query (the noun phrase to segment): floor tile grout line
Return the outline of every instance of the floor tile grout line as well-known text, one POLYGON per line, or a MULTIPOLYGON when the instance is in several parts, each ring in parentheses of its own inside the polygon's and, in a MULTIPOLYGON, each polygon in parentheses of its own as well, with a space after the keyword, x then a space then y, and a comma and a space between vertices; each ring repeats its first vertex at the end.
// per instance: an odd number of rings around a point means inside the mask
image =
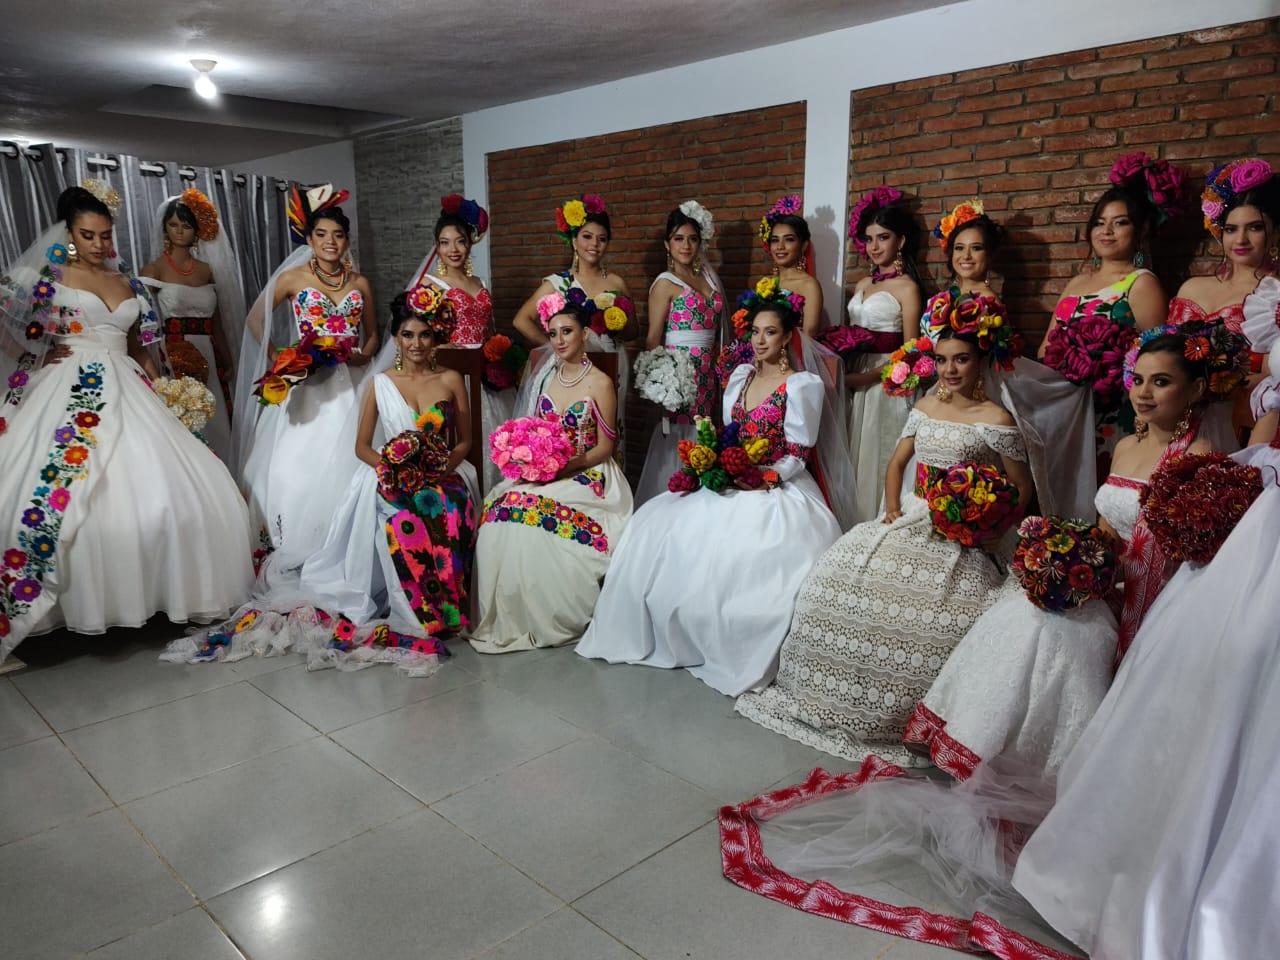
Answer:
POLYGON ((654 858, 673 846, 683 841, 708 825, 718 820, 718 815, 703 821, 688 831, 660 847, 624 869, 576 897, 570 903, 571 907, 596 891, 654 858))
POLYGON ((644 960, 643 955, 637 950, 623 941, 616 935, 609 930, 581 912, 573 903, 569 903, 568 909, 622 946, 625 950, 636 955, 644 960))

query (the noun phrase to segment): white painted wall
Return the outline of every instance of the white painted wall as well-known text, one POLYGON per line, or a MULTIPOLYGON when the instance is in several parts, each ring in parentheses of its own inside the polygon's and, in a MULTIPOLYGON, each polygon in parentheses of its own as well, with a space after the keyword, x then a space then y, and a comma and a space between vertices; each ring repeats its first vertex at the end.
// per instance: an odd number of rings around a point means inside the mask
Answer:
POLYGON ((264 157, 234 166, 235 171, 298 181, 304 184, 331 182, 336 189, 345 188, 352 195, 342 208, 351 222, 351 237, 354 245, 359 234, 356 198, 356 179, 353 141, 345 140, 264 157))
MULTIPOLYGON (((828 304, 842 304, 845 228, 847 200, 850 91, 864 87, 1279 15, 1280 0, 991 0, 970 0, 959 4, 545 97, 464 114, 463 131, 466 194, 487 205, 486 155, 491 152, 803 100, 808 100, 804 194, 806 216, 813 229, 825 298, 828 304)), ((478 273, 488 276, 488 245, 481 244, 474 255, 478 273)))

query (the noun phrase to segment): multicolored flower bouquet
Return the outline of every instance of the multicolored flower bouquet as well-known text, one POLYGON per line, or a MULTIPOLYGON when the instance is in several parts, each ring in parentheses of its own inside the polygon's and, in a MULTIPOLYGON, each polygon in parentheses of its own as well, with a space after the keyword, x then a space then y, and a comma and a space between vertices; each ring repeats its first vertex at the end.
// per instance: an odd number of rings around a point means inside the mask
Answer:
POLYGON ((1258 468, 1238 463, 1225 455, 1217 452, 1205 454, 1185 454, 1167 461, 1154 472, 1141 496, 1143 519, 1168 560, 1208 564, 1263 489, 1262 476, 1258 468))
MULTIPOLYGON (((1122 399, 1124 356, 1131 346, 1134 336, 1133 316, 1126 297, 1109 304, 1099 299, 1091 300, 1077 320, 1056 323, 1047 338, 1043 362, 1070 382, 1091 385, 1096 405, 1101 409, 1112 409, 1122 399)), ((1060 314, 1066 309, 1075 310, 1075 304, 1064 300, 1059 307, 1060 314)))
POLYGON ((402 507, 411 502, 414 494, 443 478, 451 455, 451 448, 441 429, 444 416, 433 406, 420 417, 414 430, 406 430, 395 436, 383 446, 376 472, 379 495, 389 503, 402 507))
POLYGON ((895 351, 881 371, 882 389, 891 397, 911 397, 919 390, 927 388, 936 376, 936 365, 933 354, 933 342, 929 337, 922 336, 905 343, 895 351))
POLYGON ((1115 536, 1094 524, 1051 516, 1031 516, 1024 519, 1018 529, 1019 539, 1011 566, 1029 601, 1038 608, 1053 612, 1067 611, 1104 596, 1115 582, 1119 543, 1115 536))
POLYGON ((495 334, 487 339, 481 349, 486 362, 482 372, 482 384, 491 391, 498 392, 516 386, 519 382, 528 359, 528 351, 521 345, 514 342, 508 337, 502 334, 495 334))
POLYGON ((506 478, 517 481, 545 483, 554 480, 573 456, 574 448, 567 434, 557 422, 534 417, 524 417, 508 421, 493 431, 489 439, 491 460, 506 478))
POLYGON ((643 398, 657 404, 672 413, 688 409, 696 399, 697 387, 694 367, 687 351, 659 346, 637 355, 633 373, 637 393, 643 398))
POLYGON ((350 360, 354 338, 307 333, 300 341, 279 351, 265 374, 255 382, 253 393, 258 399, 260 405, 278 405, 284 402, 292 388, 305 381, 313 370, 322 367, 331 367, 346 363, 350 360))
POLYGON ((749 490, 774 488, 782 482, 776 471, 758 466, 768 453, 769 443, 764 437, 741 438, 738 423, 730 422, 717 433, 714 423, 708 417, 695 417, 696 441, 683 440, 678 443, 678 455, 682 465, 668 480, 668 491, 676 493, 689 493, 701 488, 717 493, 729 488, 749 490))
POLYGON ((204 383, 189 376, 179 378, 161 377, 151 382, 152 390, 160 397, 167 407, 193 435, 200 437, 214 411, 214 396, 204 383))
POLYGON ((943 537, 966 547, 972 547, 997 538, 1010 526, 1016 517, 1020 493, 997 466, 968 460, 946 468, 917 465, 917 494, 927 502, 934 531, 943 537))

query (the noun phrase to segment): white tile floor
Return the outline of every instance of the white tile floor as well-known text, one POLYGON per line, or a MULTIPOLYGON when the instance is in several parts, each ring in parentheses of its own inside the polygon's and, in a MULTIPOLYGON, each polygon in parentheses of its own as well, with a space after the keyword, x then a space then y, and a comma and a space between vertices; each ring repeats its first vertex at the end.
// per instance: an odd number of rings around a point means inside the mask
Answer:
POLYGON ((732 703, 684 673, 586 662, 567 649, 484 658, 457 644, 455 657, 433 678, 414 681, 382 666, 358 673, 308 672, 295 657, 187 667, 159 663, 155 656, 172 629, 163 619, 140 631, 118 631, 105 638, 48 637, 18 651, 30 667, 0 679, 0 940, 7 960, 88 956, 96 960, 315 960, 363 958, 374 960, 622 960, 773 960, 833 956, 889 960, 960 956, 796 912, 736 888, 721 877, 715 811, 821 766, 844 770, 850 766, 770 733, 732 714, 732 703))

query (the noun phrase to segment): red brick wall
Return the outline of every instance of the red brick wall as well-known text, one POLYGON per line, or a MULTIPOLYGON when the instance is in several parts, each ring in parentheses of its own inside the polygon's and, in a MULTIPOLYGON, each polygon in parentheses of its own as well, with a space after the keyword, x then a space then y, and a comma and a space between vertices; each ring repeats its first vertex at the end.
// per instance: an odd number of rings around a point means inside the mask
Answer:
MULTIPOLYGON (((1089 254, 1083 227, 1092 203, 1106 189, 1110 166, 1119 154, 1140 150, 1177 162, 1189 175, 1196 198, 1209 168, 1221 161, 1248 155, 1280 160, 1280 18, 1056 55, 855 91, 852 100, 850 204, 866 189, 886 182, 913 196, 928 229, 957 203, 975 195, 1011 233, 996 265, 1012 315, 1033 344, 1040 339, 1061 288, 1089 254)), ((1186 275, 1210 272, 1220 259, 1220 248, 1208 241, 1194 200, 1182 220, 1163 231, 1154 244, 1155 267, 1171 296, 1186 275)), ((941 252, 931 239, 926 263, 937 281, 947 276, 941 252)), ((850 280, 867 272, 850 245, 850 280)))
MULTIPOLYGON (((761 214, 779 195, 803 191, 806 106, 798 103, 489 154, 488 158, 491 278, 497 323, 504 327, 545 275, 568 267, 572 253, 554 234, 554 211, 561 202, 586 192, 599 193, 607 203, 613 228, 607 263, 626 280, 645 324, 648 285, 665 267, 663 232, 668 212, 681 201, 695 198, 714 214, 717 229, 711 255, 732 298, 769 267, 755 236, 761 214)), ((654 411, 634 397, 628 407, 627 472, 636 480, 647 446, 654 411)))

